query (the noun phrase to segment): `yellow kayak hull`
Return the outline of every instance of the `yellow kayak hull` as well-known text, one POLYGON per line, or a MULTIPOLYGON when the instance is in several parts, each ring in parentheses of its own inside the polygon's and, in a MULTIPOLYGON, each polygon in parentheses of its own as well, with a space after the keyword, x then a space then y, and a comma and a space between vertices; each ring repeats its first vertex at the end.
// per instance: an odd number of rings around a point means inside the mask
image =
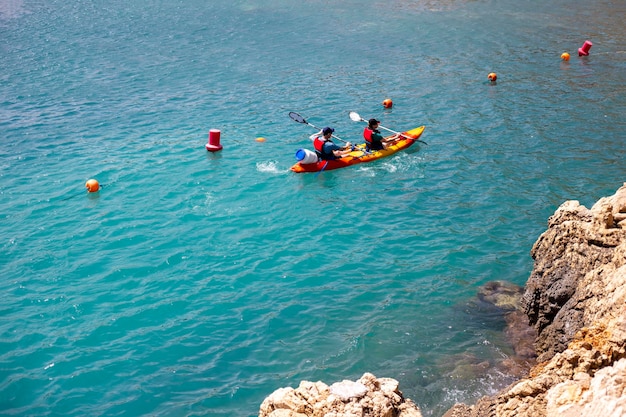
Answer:
POLYGON ((423 133, 425 126, 421 126, 402 133, 401 137, 390 144, 386 149, 367 152, 364 143, 356 146, 353 151, 339 159, 325 161, 323 160, 314 163, 304 164, 299 162, 292 166, 291 170, 297 173, 312 172, 316 172, 336 169, 372 161, 387 157, 409 147, 415 143, 423 133))

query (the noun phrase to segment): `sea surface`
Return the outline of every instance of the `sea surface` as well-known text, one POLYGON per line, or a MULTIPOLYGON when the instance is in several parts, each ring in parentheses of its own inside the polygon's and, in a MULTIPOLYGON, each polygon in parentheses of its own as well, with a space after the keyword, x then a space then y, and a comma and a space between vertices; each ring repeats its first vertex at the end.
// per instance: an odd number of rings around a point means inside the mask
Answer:
POLYGON ((405 396, 414 400, 426 416, 440 416, 457 401, 471 402, 514 381, 496 363, 514 352, 503 335, 504 319, 476 301, 477 290, 494 279, 523 285, 532 271, 531 246, 546 228, 548 217, 567 199, 589 206, 618 189, 626 179, 626 3, 621 0, 336 1, 240 0, 0 0, 0 416, 256 416, 264 398, 280 387, 297 386, 301 380, 332 382, 358 379, 364 372, 397 379, 405 396), (309 148, 313 127, 290 120, 288 112, 296 111, 315 127, 333 126, 338 137, 359 143, 364 125, 347 117, 352 110, 395 131, 425 125, 424 142, 384 160, 320 174, 294 174, 289 169, 299 148, 309 148), (222 150, 211 154, 205 149, 210 129, 220 129, 222 150), (576 52, 586 39, 594 42, 588 58, 576 52), (101 190, 87 194, 85 181, 98 179, 101 190), (394 101, 391 110, 381 106, 386 97, 394 101), (486 78, 492 71, 498 75, 494 84, 486 78))

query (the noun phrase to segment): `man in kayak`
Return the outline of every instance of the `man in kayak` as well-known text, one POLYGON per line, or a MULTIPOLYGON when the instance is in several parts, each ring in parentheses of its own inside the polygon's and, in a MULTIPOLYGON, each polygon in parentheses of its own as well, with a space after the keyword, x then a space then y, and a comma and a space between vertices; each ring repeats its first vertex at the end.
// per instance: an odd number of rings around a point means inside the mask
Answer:
POLYGON ((334 129, 329 127, 325 127, 319 132, 310 136, 310 138, 313 142, 316 153, 321 160, 332 160, 343 157, 351 152, 352 147, 350 143, 347 143, 346 147, 341 147, 335 144, 332 140, 332 136, 334 129))
POLYGON ((381 133, 378 129, 380 123, 377 119, 373 118, 368 121, 368 126, 364 129, 363 134, 364 138, 366 142, 366 149, 368 152, 372 150, 380 150, 385 149, 386 144, 393 141, 398 138, 397 134, 387 139, 384 138, 381 133))

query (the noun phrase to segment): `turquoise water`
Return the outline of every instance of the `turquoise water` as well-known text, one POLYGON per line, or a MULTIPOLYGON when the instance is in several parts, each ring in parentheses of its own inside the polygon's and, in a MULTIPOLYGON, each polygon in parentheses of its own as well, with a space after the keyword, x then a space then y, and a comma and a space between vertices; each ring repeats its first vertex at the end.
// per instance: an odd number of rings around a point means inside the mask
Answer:
POLYGON ((502 317, 476 307, 476 290, 491 279, 524 284, 533 266, 529 252, 553 211, 565 200, 576 199, 589 206, 625 181, 626 41, 623 18, 626 7, 621 1, 397 1, 145 1, 38 1, 0 0, 0 313, 0 414, 27 416, 254 416, 264 398, 279 387, 297 386, 300 381, 356 379, 366 372, 398 379, 406 396, 415 400, 427 416, 439 416, 456 401, 472 401, 512 381, 494 362, 513 353, 502 333, 502 317), (317 175, 290 173, 296 149, 310 146, 311 128, 288 119, 288 111, 297 111, 317 126, 332 125, 338 136, 356 142, 364 125, 349 120, 349 111, 380 119, 384 126, 401 131, 425 124, 424 144, 381 161, 317 175), (222 151, 211 155, 204 149, 209 129, 221 129, 222 151), (462 373, 457 368, 485 360, 491 364, 484 372, 462 373), (589 57, 578 58, 576 51, 587 38, 594 43, 589 57), (94 177, 103 185, 98 193, 86 194, 84 183, 94 177), (387 111, 380 103, 390 97, 396 105, 387 111), (494 86, 486 80, 490 71, 499 74, 494 86), (564 50, 573 55, 568 63, 559 58, 564 50))

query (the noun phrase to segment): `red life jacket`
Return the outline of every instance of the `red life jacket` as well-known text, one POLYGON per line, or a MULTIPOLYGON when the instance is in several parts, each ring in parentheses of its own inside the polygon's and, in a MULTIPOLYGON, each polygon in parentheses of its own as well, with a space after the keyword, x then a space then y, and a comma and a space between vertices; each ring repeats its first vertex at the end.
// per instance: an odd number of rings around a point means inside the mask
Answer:
POLYGON ((317 137, 316 137, 313 143, 315 149, 320 155, 323 154, 323 149, 325 142, 326 141, 321 140, 319 136, 317 137))
POLYGON ((372 143, 372 135, 374 132, 373 130, 369 128, 369 126, 365 128, 363 132, 363 136, 366 142, 370 144, 372 143))

